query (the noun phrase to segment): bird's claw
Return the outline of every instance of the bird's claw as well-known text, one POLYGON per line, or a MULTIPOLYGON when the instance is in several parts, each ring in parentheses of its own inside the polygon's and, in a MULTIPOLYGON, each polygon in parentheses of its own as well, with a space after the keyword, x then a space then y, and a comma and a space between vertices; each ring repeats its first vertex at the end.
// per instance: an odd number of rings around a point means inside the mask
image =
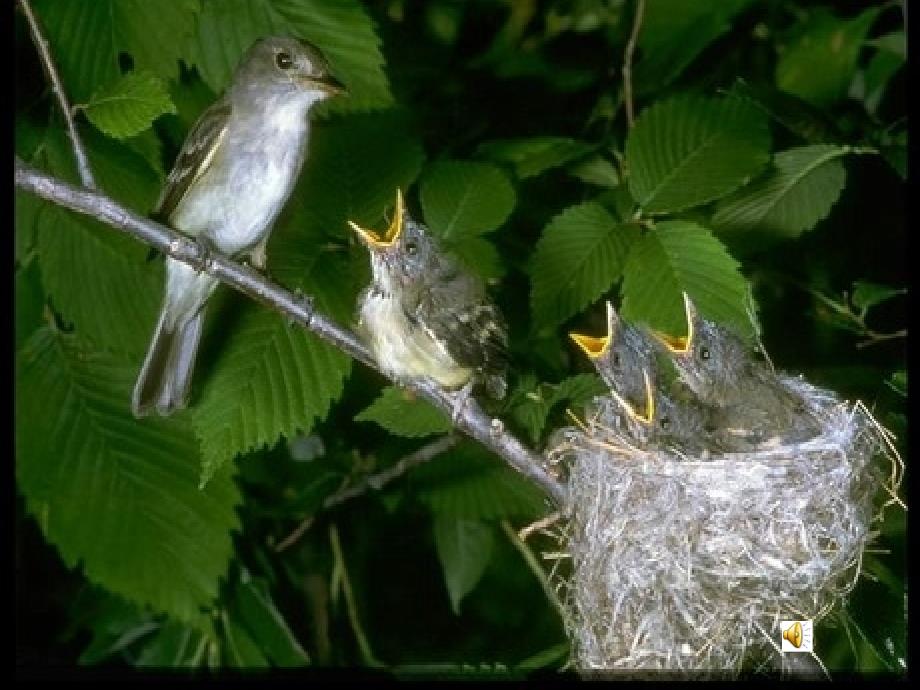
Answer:
POLYGON ((196 253, 196 262, 195 267, 199 273, 210 269, 213 263, 213 255, 217 250, 213 242, 208 237, 199 237, 195 239, 196 253))
POLYGON ((451 420, 454 426, 457 426, 463 415, 464 410, 471 397, 474 382, 470 381, 461 388, 455 395, 454 403, 452 407, 451 420))

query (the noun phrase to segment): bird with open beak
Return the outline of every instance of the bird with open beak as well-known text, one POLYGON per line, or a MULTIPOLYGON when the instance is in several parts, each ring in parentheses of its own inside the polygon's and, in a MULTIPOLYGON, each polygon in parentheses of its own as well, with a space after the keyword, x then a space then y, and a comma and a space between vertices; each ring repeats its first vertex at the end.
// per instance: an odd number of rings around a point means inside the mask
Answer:
POLYGON ((801 395, 784 382, 768 363, 756 357, 756 352, 733 330, 702 317, 689 296, 685 292, 683 296, 687 325, 687 336, 673 337, 658 333, 656 337, 670 356, 680 379, 700 400, 714 410, 713 419, 725 444, 738 452, 771 443, 803 441, 820 434, 821 426, 801 395))
POLYGON ((643 328, 623 321, 608 300, 607 305, 607 333, 601 337, 578 333, 569 333, 570 337, 591 361, 609 389, 614 403, 615 421, 639 443, 678 448, 686 452, 706 449, 715 450, 709 437, 711 429, 707 407, 699 402, 690 391, 679 385, 670 385, 665 392, 659 376, 659 366, 656 355, 658 348, 651 334, 643 328))
POLYGON ((493 398, 503 398, 506 391, 505 373, 507 368, 507 327, 499 310, 489 298, 482 280, 466 271, 454 258, 442 251, 427 227, 409 217, 401 193, 398 189, 392 222, 382 236, 349 220, 350 225, 370 253, 372 281, 359 297, 358 314, 359 329, 382 370, 397 381, 426 376, 447 389, 461 391, 454 407, 455 421, 476 383, 482 383, 493 398))

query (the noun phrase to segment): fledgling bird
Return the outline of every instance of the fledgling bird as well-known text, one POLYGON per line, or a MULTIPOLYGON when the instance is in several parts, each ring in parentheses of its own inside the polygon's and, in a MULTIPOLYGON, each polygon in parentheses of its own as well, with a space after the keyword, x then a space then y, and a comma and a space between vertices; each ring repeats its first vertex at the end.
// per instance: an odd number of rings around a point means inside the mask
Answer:
POLYGON ((412 219, 406 210, 401 193, 398 189, 393 220, 382 237, 349 221, 351 227, 370 251, 372 281, 358 299, 358 325, 382 371, 398 380, 428 376, 446 389, 462 389, 454 410, 455 419, 476 382, 482 383, 493 398, 503 398, 506 392, 507 348, 507 328, 503 316, 488 296, 483 281, 464 270, 454 258, 442 252, 426 227, 412 219))
POLYGON ((606 411, 615 415, 620 427, 625 429, 636 441, 661 447, 676 447, 686 452, 701 452, 705 449, 714 450, 710 437, 709 409, 694 398, 691 392, 680 387, 670 386, 665 391, 659 379, 656 353, 658 349, 652 336, 644 328, 624 322, 617 314, 611 303, 607 301, 607 334, 599 337, 570 332, 570 337, 590 359, 610 390, 613 403, 606 411))
POLYGON ((819 422, 802 397, 780 379, 768 364, 755 358, 755 353, 736 332, 702 317, 688 295, 683 293, 688 333, 686 337, 672 338, 658 333, 658 339, 671 356, 680 380, 703 402, 714 410, 713 423, 720 430, 719 435, 732 450, 742 451, 770 442, 800 442, 818 435, 822 431, 819 422))
MULTIPOLYGON (((317 103, 344 90, 343 84, 331 75, 327 61, 313 44, 291 37, 268 37, 256 41, 240 60, 227 91, 201 115, 186 138, 153 212, 179 231, 230 256, 248 255, 253 266, 262 269, 265 264, 265 249, 273 223, 290 194, 305 160, 309 130, 308 112, 317 103)), ((186 405, 207 302, 219 281, 186 264, 167 258, 165 294, 159 318, 132 395, 132 412, 137 418, 155 411, 164 416, 186 405)))

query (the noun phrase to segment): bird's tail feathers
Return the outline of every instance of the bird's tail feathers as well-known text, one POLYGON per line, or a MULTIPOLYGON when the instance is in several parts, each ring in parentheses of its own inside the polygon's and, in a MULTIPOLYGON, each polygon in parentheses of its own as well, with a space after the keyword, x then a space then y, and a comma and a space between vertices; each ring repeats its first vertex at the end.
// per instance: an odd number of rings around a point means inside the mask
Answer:
POLYGON ((138 418, 148 415, 155 409, 157 413, 166 416, 186 406, 204 317, 204 307, 191 318, 177 323, 169 317, 169 305, 165 304, 162 310, 144 361, 136 382, 132 398, 132 413, 138 418))

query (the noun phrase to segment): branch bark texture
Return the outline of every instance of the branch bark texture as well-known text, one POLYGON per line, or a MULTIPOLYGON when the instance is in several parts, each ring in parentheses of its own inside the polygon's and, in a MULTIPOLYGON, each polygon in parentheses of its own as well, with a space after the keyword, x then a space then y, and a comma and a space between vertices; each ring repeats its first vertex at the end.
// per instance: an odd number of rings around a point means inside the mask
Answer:
MULTIPOLYGON (((135 238, 173 258, 205 272, 314 333, 352 357, 379 371, 378 366, 365 346, 355 334, 314 310, 311 298, 291 291, 269 280, 254 270, 216 252, 207 252, 195 241, 165 226, 132 212, 105 195, 90 189, 76 187, 36 169, 15 157, 15 186, 53 203, 98 220, 135 238)), ((543 458, 505 430, 501 421, 487 416, 475 400, 470 399, 456 421, 457 428, 482 444, 540 487, 559 506, 565 508, 567 497, 566 488, 547 473, 543 466, 543 458)), ((408 388, 440 409, 450 416, 454 408, 454 396, 430 380, 422 379, 405 384, 408 388)))
POLYGON ((65 121, 67 133, 71 143, 76 161, 77 171, 84 186, 93 189, 97 188, 85 149, 77 132, 70 104, 51 55, 49 45, 41 30, 40 26, 28 0, 19 0, 19 5, 28 23, 33 42, 39 55, 40 61, 51 86, 52 91, 57 99, 65 121))

